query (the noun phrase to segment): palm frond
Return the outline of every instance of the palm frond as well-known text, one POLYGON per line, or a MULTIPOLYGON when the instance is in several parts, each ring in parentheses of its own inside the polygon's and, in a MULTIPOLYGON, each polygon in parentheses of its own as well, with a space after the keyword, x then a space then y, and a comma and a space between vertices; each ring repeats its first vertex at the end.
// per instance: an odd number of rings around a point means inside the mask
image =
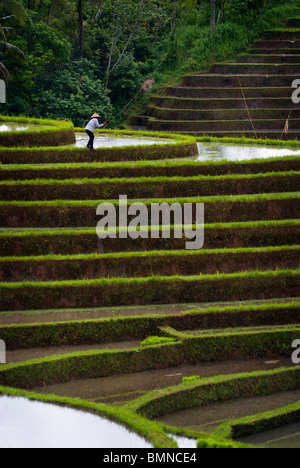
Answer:
POLYGON ((2 77, 6 83, 7 83, 10 78, 11 80, 11 76, 10 74, 2 62, 0 60, 0 77, 2 77))
POLYGON ((8 20, 10 20, 14 18, 14 16, 12 15, 8 16, 6 16, 2 18, 0 18, 1 22, 8 20))
POLYGON ((8 42, 0 41, 0 51, 6 53, 20 61, 24 63, 27 63, 27 59, 24 53, 21 49, 14 45, 8 42))

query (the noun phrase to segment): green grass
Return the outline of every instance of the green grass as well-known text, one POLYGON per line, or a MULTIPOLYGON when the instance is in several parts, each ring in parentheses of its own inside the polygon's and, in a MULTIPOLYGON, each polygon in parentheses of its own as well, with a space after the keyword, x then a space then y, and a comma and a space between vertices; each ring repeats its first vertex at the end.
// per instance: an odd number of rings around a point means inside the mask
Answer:
POLYGON ((224 279, 229 280, 247 278, 279 277, 288 275, 297 277, 300 273, 300 269, 292 270, 285 270, 256 271, 228 274, 188 276, 174 276, 168 277, 160 276, 156 276, 145 278, 106 278, 87 280, 54 281, 40 282, 28 282, 8 283, 0 282, 0 287, 2 290, 21 289, 30 287, 37 290, 41 288, 44 289, 49 287, 53 288, 64 289, 68 287, 93 286, 109 284, 134 284, 139 285, 139 284, 160 282, 165 283, 176 281, 183 283, 190 281, 218 281, 224 279))
POLYGON ((223 336, 227 334, 233 336, 237 334, 239 335, 243 334, 254 333, 260 334, 261 332, 272 333, 278 331, 282 331, 294 329, 300 329, 300 323, 298 324, 278 325, 274 325, 270 326, 266 325, 260 326, 234 327, 219 329, 183 330, 181 333, 171 327, 162 327, 161 330, 169 336, 174 338, 174 340, 180 340, 187 339, 192 337, 213 336, 219 335, 223 336))
MULTIPOLYGON (((74 229, 68 228, 58 230, 54 229, 40 228, 35 229, 29 228, 16 228, 12 231, 13 228, 0 228, 0 237, 19 238, 37 237, 50 236, 48 237, 57 236, 84 235, 88 234, 93 235, 95 234, 95 227, 83 229, 83 228, 74 229)), ((205 224, 205 230, 222 229, 227 230, 235 229, 266 228, 277 227, 300 226, 300 220, 294 219, 289 220, 263 221, 225 223, 205 224)), ((159 230, 161 231, 165 228, 159 225, 159 230)), ((189 226, 190 227, 195 229, 195 225, 189 226)), ((171 226, 171 231, 175 227, 171 226)), ((152 227, 148 227, 149 231, 152 227)), ((119 228, 117 228, 118 233, 119 228)))
MULTIPOLYGON (((152 346, 132 348, 124 350, 97 350, 83 351, 60 355, 59 354, 29 361, 2 365, 0 371, 0 384, 17 388, 30 388, 48 385, 92 378, 96 378, 134 373, 180 366, 188 363, 193 364, 203 362, 221 362, 242 359, 261 359, 269 357, 290 356, 291 344, 299 335, 299 328, 291 328, 287 330, 276 330, 267 332, 263 331, 259 333, 251 332, 240 334, 209 335, 200 337, 192 337, 171 343, 160 344, 152 346)), ((129 408, 136 411, 150 400, 155 400, 155 407, 161 397, 167 393, 163 390, 158 392, 153 392, 132 403, 135 408, 129 408)), ((299 366, 289 369, 295 382, 299 385, 299 366)), ((190 384, 173 387, 173 394, 182 393, 190 384)), ((287 379, 283 378, 281 391, 286 390, 287 379)), ((272 393, 280 390, 272 385, 272 393)), ((168 399, 172 392, 167 392, 168 399)), ((237 379, 241 376, 244 374, 238 374, 237 379)), ((230 380, 231 376, 224 378, 230 380)), ((188 399, 189 405, 192 400, 188 399)), ((203 380, 197 386, 202 384, 203 380)))
POLYGON ((182 384, 162 390, 151 392, 124 406, 126 408, 152 419, 180 410, 190 409, 196 407, 201 407, 216 402, 249 397, 267 395, 286 390, 293 390, 299 387, 299 367, 293 367, 289 368, 282 368, 271 371, 257 371, 250 373, 242 373, 234 375, 211 377, 192 382, 182 384))
MULTIPOLYGON (((287 157, 261 158, 246 160, 242 162, 238 161, 232 161, 224 160, 215 162, 211 160, 203 162, 202 161, 182 160, 143 161, 134 161, 134 168, 158 168, 176 168, 193 167, 197 168, 206 167, 225 167, 230 166, 235 167, 257 165, 258 169, 261 164, 276 163, 280 163, 299 162, 300 166, 300 156, 285 156, 287 157)), ((0 172, 13 171, 31 171, 33 172, 41 170, 80 169, 131 169, 133 166, 132 162, 112 162, 102 163, 92 162, 90 163, 64 163, 41 165, 43 164, 22 164, 0 165, 0 172)), ((197 138, 197 142, 207 138, 197 138)), ((296 141, 294 142, 299 143, 299 151, 300 149, 300 142, 296 141)), ((212 137, 214 141, 218 139, 212 137)))
MULTIPOLYGON (((195 142, 195 137, 178 134, 174 134, 163 132, 140 131, 118 130, 105 130, 97 131, 96 129, 96 135, 109 135, 118 137, 119 136, 132 136, 135 138, 144 138, 142 137, 151 138, 164 139, 171 140, 170 143, 166 142, 166 145, 171 145, 193 143, 195 142)), ((21 153, 25 151, 28 151, 33 154, 39 152, 45 152, 49 151, 62 152, 69 150, 74 152, 83 151, 89 152, 86 148, 79 148, 72 146, 65 146, 64 148, 42 147, 37 148, 23 147, 12 147, 8 148, 4 147, 0 147, 0 158, 1 156, 1 152, 12 153, 21 153)), ((18 117, 13 118, 4 116, 1 120, 16 122, 38 124, 45 123, 45 125, 57 126, 60 122, 59 121, 31 119, 22 118, 20 121, 18 117)), ((69 122, 66 122, 62 124, 64 129, 74 129, 73 124, 69 122)), ((95 151, 97 152, 106 151, 112 151, 117 148, 100 148, 95 151)), ((75 128, 75 132, 80 133, 80 132, 85 133, 84 129, 80 128, 75 128)), ((133 148, 131 144, 120 148, 133 148)), ((163 147, 165 145, 158 145, 154 144, 149 146, 163 147)), ((141 143, 141 146, 136 147, 146 149, 141 143)), ((10 133, 14 133, 12 132, 5 132, 5 134, 10 133)), ((18 134, 21 132, 13 132, 18 134)), ((36 131, 39 133, 40 129, 36 131)))
MULTIPOLYGON (((21 132, 22 134, 41 133, 45 133, 53 131, 57 132, 61 131, 70 130, 74 130, 74 127, 71 121, 61 121, 48 119, 44 119, 30 118, 21 116, 17 117, 13 116, 6 116, 0 115, 0 123, 5 122, 22 123, 34 125, 38 125, 41 126, 37 129, 32 128, 21 132)), ((11 131, 9 132, 0 132, 1 136, 12 135, 18 135, 21 133, 18 131, 11 131)), ((7 147, 5 149, 7 152, 7 147)))
POLYGON ((142 347, 155 346, 164 344, 169 343, 175 343, 177 340, 173 338, 165 337, 153 336, 151 336, 142 341, 140 346, 142 347))
MULTIPOLYGON (((185 203, 211 203, 234 202, 242 202, 249 203, 259 201, 281 200, 296 199, 300 199, 300 193, 293 192, 289 193, 279 193, 247 195, 238 195, 218 196, 206 197, 172 198, 160 199, 154 198, 150 200, 148 199, 141 199, 129 200, 128 205, 135 203, 142 203, 146 205, 151 205, 151 203, 161 203, 168 202, 184 204, 185 203)), ((96 207, 101 203, 111 203, 115 205, 119 205, 119 200, 88 200, 84 201, 70 200, 54 200, 52 201, 20 201, 0 202, 0 206, 17 206, 22 207, 39 206, 43 207, 50 206, 83 207, 96 207)))
POLYGON ((70 185, 111 184, 118 184, 131 183, 129 184, 146 183, 163 184, 168 182, 177 183, 183 182, 212 181, 225 181, 230 180, 259 179, 264 178, 300 176, 300 171, 286 171, 282 172, 272 172, 253 174, 233 174, 217 176, 203 176, 201 175, 193 177, 181 177, 177 176, 173 177, 139 177, 126 179, 122 178, 92 179, 87 178, 77 179, 63 179, 65 180, 52 179, 16 180, 0 181, 0 187, 29 186, 42 185, 40 186, 49 185, 70 185))
POLYGON ((186 303, 191 302, 198 303, 221 302, 249 300, 260 298, 269 299, 284 295, 290 297, 295 297, 299 281, 300 270, 275 270, 270 271, 254 271, 241 273, 212 275, 182 276, 154 276, 142 278, 108 278, 85 280, 33 282, 0 283, 0 307, 1 311, 14 310, 55 309, 64 308, 105 307, 138 305, 165 304, 170 303, 170 298, 175 303, 186 303))
MULTIPOLYGON (((186 329, 187 325, 191 331, 202 326, 203 330, 217 328, 219 333, 223 328, 235 325, 240 327, 244 325, 251 326, 258 326, 262 324, 275 325, 279 323, 295 323, 298 319, 299 314, 300 302, 290 300, 289 303, 252 304, 218 307, 212 306, 208 308, 187 310, 171 315, 162 313, 158 315, 148 313, 144 315, 131 316, 121 315, 117 317, 63 322, 50 322, 26 324, 0 325, 0 337, 6 342, 8 349, 25 349, 36 347, 71 345, 77 345, 91 343, 116 342, 131 339, 143 339, 148 336, 162 334, 161 327, 172 327, 178 330, 186 329)), ((29 313, 49 313, 50 311, 24 311, 25 315, 29 313)), ((66 310, 70 315, 77 311, 71 310, 66 310)), ((118 308, 112 309, 115 313, 118 308)), ((118 312, 123 313, 124 308, 118 312)))
POLYGON ((220 425, 214 433, 215 437, 230 438, 237 438, 263 432, 281 427, 295 422, 299 422, 300 418, 300 402, 290 405, 270 411, 261 413, 255 415, 242 418, 220 425))
POLYGON ((131 252, 125 252, 101 254, 96 253, 90 254, 60 255, 53 255, 55 254, 40 256, 24 256, 0 257, 0 263, 9 262, 59 261, 76 261, 110 259, 131 259, 163 257, 167 256, 176 258, 177 257, 209 256, 224 255, 247 254, 281 252, 287 251, 292 252, 298 252, 300 249, 300 245, 288 245, 286 246, 264 247, 228 249, 215 249, 191 251, 174 250, 170 251, 163 250, 159 251, 131 252))

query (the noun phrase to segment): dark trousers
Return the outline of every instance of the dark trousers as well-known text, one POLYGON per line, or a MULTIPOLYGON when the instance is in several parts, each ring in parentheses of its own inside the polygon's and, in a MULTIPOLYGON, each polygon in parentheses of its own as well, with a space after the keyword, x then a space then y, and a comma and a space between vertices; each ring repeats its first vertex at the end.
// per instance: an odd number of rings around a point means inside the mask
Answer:
POLYGON ((88 130, 86 130, 86 134, 87 133, 89 137, 89 141, 87 146, 88 148, 93 149, 94 145, 94 133, 88 130))

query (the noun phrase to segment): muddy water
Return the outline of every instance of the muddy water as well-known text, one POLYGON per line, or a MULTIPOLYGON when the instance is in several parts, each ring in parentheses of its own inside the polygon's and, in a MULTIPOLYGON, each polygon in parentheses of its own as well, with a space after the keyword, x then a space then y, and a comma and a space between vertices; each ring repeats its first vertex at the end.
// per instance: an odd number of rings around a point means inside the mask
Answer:
POLYGON ((105 418, 81 411, 39 402, 29 401, 23 398, 15 398, 3 396, 0 399, 0 448, 151 448, 151 445, 142 438, 119 424, 109 421, 105 418))
MULTIPOLYGON (((133 146, 163 144, 174 144, 174 141, 170 139, 158 139, 142 137, 141 138, 133 137, 128 136, 128 137, 101 136, 100 136, 96 136, 94 143, 94 148, 107 148, 116 147, 133 146)), ((75 146, 81 148, 86 147, 89 139, 85 133, 76 133, 76 142, 75 146)))
POLYGON ((288 325, 267 326, 251 327, 239 327, 222 329, 222 330, 218 329, 184 330, 182 333, 193 336, 197 336, 199 337, 204 335, 219 334, 231 334, 237 332, 241 334, 244 333, 255 332, 278 331, 294 329, 300 328, 300 325, 296 324, 288 325))
POLYGON ((23 349, 12 351, 7 351, 6 355, 7 363, 15 363, 25 361, 32 359, 43 358, 47 356, 59 355, 78 352, 85 351, 95 350, 126 349, 137 347, 140 345, 140 340, 138 341, 128 341, 98 345, 97 344, 93 345, 67 346, 62 346, 41 348, 23 349))
POLYGON ((239 441, 248 444, 250 444, 267 448, 300 448, 300 422, 295 423, 287 425, 280 428, 249 436, 241 438, 239 441))
POLYGON ((288 303, 293 301, 294 299, 286 298, 282 299, 259 301, 247 301, 234 303, 232 302, 199 304, 195 303, 185 304, 163 305, 153 305, 138 307, 105 308, 93 309, 77 309, 55 310, 46 310, 27 312, 0 312, 0 325, 28 323, 37 323, 58 322, 97 319, 125 316, 161 315, 170 315, 180 313, 184 311, 206 309, 205 308, 247 305, 247 306, 277 303, 288 303))
POLYGON ((213 376, 260 370, 271 370, 282 366, 291 367, 291 360, 281 358, 270 362, 263 360, 243 361, 239 361, 220 363, 189 365, 174 367, 162 370, 157 370, 138 373, 126 374, 95 379, 77 380, 62 384, 51 385, 45 388, 38 387, 33 390, 39 393, 45 393, 54 394, 62 396, 79 397, 84 399, 111 404, 123 404, 139 397, 146 393, 171 386, 181 384, 183 376, 192 376, 197 375, 203 378, 213 376))
POLYGON ((267 396, 227 401, 213 404, 206 407, 182 411, 162 417, 159 420, 167 425, 183 427, 194 430, 211 432, 216 429, 219 425, 232 420, 268 411, 274 410, 281 407, 298 402, 300 399, 300 389, 287 392, 281 392, 267 396))
POLYGON ((42 323, 58 321, 71 321, 108 318, 114 317, 129 316, 158 315, 162 314, 167 315, 176 314, 184 311, 206 307, 201 304, 180 304, 178 305, 164 305, 140 307, 100 308, 102 309, 76 309, 52 311, 41 311, 29 313, 28 312, 10 313, 0 312, 0 324, 29 323, 42 323))
POLYGON ((232 161, 237 161, 277 157, 294 156, 300 156, 300 148, 296 149, 291 148, 274 147, 258 145, 256 146, 248 145, 235 145, 211 143, 198 143, 199 155, 196 159, 199 161, 216 161, 216 162, 225 160, 232 161))

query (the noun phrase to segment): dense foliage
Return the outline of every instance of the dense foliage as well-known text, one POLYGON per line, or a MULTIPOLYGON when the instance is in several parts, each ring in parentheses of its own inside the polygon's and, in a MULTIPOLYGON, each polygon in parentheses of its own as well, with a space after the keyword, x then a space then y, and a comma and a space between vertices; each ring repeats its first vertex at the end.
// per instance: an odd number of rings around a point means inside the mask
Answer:
POLYGON ((124 116, 121 110, 140 90, 145 78, 155 78, 157 87, 166 81, 175 80, 183 73, 206 69, 214 60, 224 60, 245 49, 255 36, 270 26, 281 26, 281 18, 295 12, 295 6, 300 5, 299 0, 216 0, 216 34, 211 36, 211 0, 2 0, 0 7, 0 27, 2 38, 0 42, 0 75, 4 76, 7 69, 10 74, 7 105, 1 105, 1 113, 53 118, 69 118, 78 126, 84 124, 94 110, 104 117, 118 117, 115 122, 120 122, 124 116))

